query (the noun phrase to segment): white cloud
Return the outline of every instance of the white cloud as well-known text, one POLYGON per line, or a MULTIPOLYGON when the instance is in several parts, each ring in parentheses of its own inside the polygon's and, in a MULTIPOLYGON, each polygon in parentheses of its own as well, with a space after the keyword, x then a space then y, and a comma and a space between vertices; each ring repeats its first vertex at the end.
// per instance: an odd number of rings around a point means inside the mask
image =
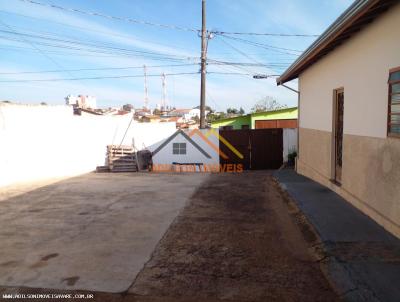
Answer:
MULTIPOLYGON (((141 106, 143 98, 143 78, 130 79, 116 80, 48 82, 22 83, 0 83, 0 95, 2 99, 13 99, 25 102, 35 102, 62 103, 65 96, 69 94, 87 94, 96 96, 100 105, 120 105, 126 103, 132 103, 136 106, 141 106)), ((111 43, 144 50, 184 56, 199 56, 196 52, 153 42, 146 41, 134 35, 115 28, 117 24, 110 23, 110 26, 106 26, 85 16, 73 15, 46 8, 14 2, 1 2, 0 7, 5 10, 64 23, 74 26, 83 27, 91 32, 74 30, 75 37, 80 32, 86 36, 111 43)), ((248 111, 257 100, 267 95, 272 96, 282 103, 293 105, 297 102, 297 95, 283 87, 277 87, 274 80, 254 80, 236 76, 209 75, 207 83, 208 93, 208 105, 218 110, 223 110, 228 107, 243 107, 248 111)), ((189 107, 196 106, 199 102, 200 83, 198 74, 193 76, 167 77, 167 87, 170 104, 179 107, 189 107)), ((60 63, 64 68, 73 69, 80 64, 100 67, 104 66, 113 67, 142 65, 144 61, 140 58, 113 57, 103 57, 94 55, 63 59, 60 63)), ((149 87, 150 101, 153 106, 161 100, 161 78, 149 78, 149 87)), ((1 72, 18 72, 28 70, 35 70, 35 62, 10 64, 9 62, 4 62, 1 72)), ((59 78, 68 77, 64 74, 45 74, 14 77, 15 79, 32 78, 38 79, 59 78)), ((107 74, 139 74, 143 71, 139 69, 134 71, 114 72, 107 74)), ((289 6, 286 12, 295 18, 295 8, 289 6)), ((159 65, 159 61, 145 60, 147 64, 159 65)), ((281 18, 275 17, 274 22, 278 24, 283 22, 281 18)), ((197 67, 193 66, 185 70, 197 71, 197 67)), ((305 30, 313 30, 313 26, 308 24, 309 28, 301 28, 305 30)), ((153 73, 160 73, 165 70, 155 69, 153 73)), ((51 64, 49 63, 46 69, 55 69, 51 64)), ((59 58, 54 54, 48 54, 52 57, 59 58)), ((71 72, 78 77, 82 74, 71 72)), ((262 57, 254 57, 262 62, 262 57)), ((296 18, 293 22, 302 23, 296 18)), ((246 59, 238 56, 239 61, 246 59)), ((170 69, 171 72, 182 69, 170 69)), ((263 72, 272 72, 270 69, 263 72)), ((197 37, 194 41, 198 42, 197 37)))

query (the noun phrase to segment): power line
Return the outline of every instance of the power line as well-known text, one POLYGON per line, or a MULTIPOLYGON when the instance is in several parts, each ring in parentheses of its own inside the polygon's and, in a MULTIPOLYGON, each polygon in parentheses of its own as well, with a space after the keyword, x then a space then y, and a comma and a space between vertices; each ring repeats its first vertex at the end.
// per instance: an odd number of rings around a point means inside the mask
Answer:
POLYGON ((262 36, 266 36, 285 37, 317 37, 320 35, 312 34, 295 34, 275 33, 265 33, 245 32, 233 32, 217 31, 213 31, 214 34, 225 35, 243 35, 262 36))
MULTIPOLYGON (((225 41, 223 37, 219 37, 221 38, 220 40, 225 44, 236 51, 237 52, 244 56, 245 57, 249 59, 257 64, 263 64, 259 62, 253 58, 248 55, 244 52, 238 49, 226 41, 225 41)), ((248 71, 247 69, 246 71, 248 71)))
POLYGON ((15 15, 21 17, 37 20, 42 21, 49 22, 63 26, 68 27, 74 28, 91 33, 99 33, 105 35, 103 36, 108 36, 110 35, 118 37, 127 38, 133 40, 159 45, 166 47, 171 47, 175 48, 184 49, 185 48, 179 47, 175 46, 177 45, 172 46, 160 43, 147 40, 139 39, 135 37, 114 32, 110 32, 98 30, 91 28, 87 28, 80 26, 59 22, 53 20, 42 18, 38 18, 18 13, 1 10, 0 9, 0 13, 10 14, 15 15))
MULTIPOLYGON (((33 47, 35 49, 43 56, 50 61, 55 65, 60 68, 64 68, 61 65, 50 56, 47 54, 33 43, 23 37, 21 37, 20 41, 27 43, 33 47)), ((17 33, 12 27, 0 20, 0 23, 7 27, 8 28, 14 33, 17 33)), ((67 72, 70 76, 74 76, 71 73, 67 72)))
POLYGON ((293 49, 287 48, 279 47, 261 43, 248 40, 240 38, 227 36, 225 35, 221 35, 224 36, 226 38, 233 40, 240 41, 254 46, 258 46, 262 48, 270 50, 271 49, 283 50, 301 53, 304 51, 302 50, 293 49))
MULTIPOLYGON (((93 56, 93 54, 87 53, 88 54, 83 53, 69 52, 53 50, 46 49, 46 53, 50 53, 55 55, 64 56, 93 56)), ((37 52, 35 49, 27 47, 11 46, 7 45, 3 47, 1 46, 0 45, 0 49, 7 50, 20 51, 24 52, 29 51, 33 52, 31 51, 37 52)), ((124 55, 115 55, 109 54, 111 55, 97 55, 97 57, 121 57, 124 55)))
MULTIPOLYGON (((36 71, 32 71, 12 72, 4 73, 0 72, 0 75, 9 75, 28 74, 35 74, 48 73, 65 72, 74 71, 72 72, 79 71, 91 71, 112 70, 123 70, 136 69, 143 68, 143 65, 139 66, 119 67, 92 68, 73 69, 61 70, 52 70, 36 71)), ((147 65, 146 67, 154 68, 173 67, 189 66, 198 65, 197 63, 192 63, 188 64, 184 64, 164 65, 155 65, 149 66, 147 65)))
MULTIPOLYGON (((107 54, 111 54, 113 55, 118 54, 118 56, 137 57, 143 57, 148 58, 154 60, 173 61, 178 62, 176 61, 194 60, 198 58, 194 57, 181 57, 173 55, 166 55, 161 53, 149 52, 145 52, 136 50, 128 49, 124 49, 122 48, 118 49, 107 47, 105 48, 101 46, 89 46, 89 48, 85 48, 74 46, 67 45, 63 44, 58 44, 43 42, 35 41, 35 44, 40 45, 49 46, 49 47, 65 49, 94 53, 107 54)), ((20 39, 9 37, 0 36, 0 38, 7 40, 16 41, 21 41, 20 39)))
MULTIPOLYGON (((91 77, 69 78, 63 78, 41 79, 33 79, 11 80, 0 80, 0 83, 27 82, 45 82, 66 81, 88 80, 110 79, 114 79, 135 78, 142 78, 145 76, 143 75, 121 75, 117 76, 105 76, 91 77)), ((167 76, 190 75, 199 74, 199 72, 183 72, 181 73, 176 73, 164 74, 167 76)), ((147 74, 147 77, 158 77, 161 75, 159 74, 147 74)))
MULTIPOLYGON (((179 62, 197 59, 195 58, 174 58, 166 56, 156 55, 150 55, 140 54, 128 52, 120 52, 101 50, 86 49, 82 48, 70 47, 57 46, 53 45, 47 43, 35 42, 35 44, 48 46, 53 47, 73 50, 87 52, 87 53, 104 54, 109 54, 113 56, 114 57, 141 57, 146 58, 152 60, 158 61, 175 62, 179 62)), ((45 50, 47 51, 45 52, 51 52, 49 51, 45 50)), ((18 41, 20 40, 16 40, 14 41, 18 41)))
POLYGON ((262 67, 281 66, 286 66, 291 64, 289 63, 265 63, 267 64, 261 63, 255 63, 241 62, 237 62, 223 61, 210 59, 208 60, 212 63, 210 64, 221 65, 219 64, 226 65, 242 66, 257 67, 262 67))
MULTIPOLYGON (((222 65, 241 66, 258 67, 281 68, 285 68, 287 67, 292 63, 288 62, 276 62, 257 64, 259 63, 237 62, 224 61, 212 59, 208 59, 208 65, 222 65)), ((52 53, 57 55, 80 56, 92 56, 92 54, 86 54, 69 52, 46 50, 46 53, 52 53)), ((25 51, 23 50, 32 51, 37 51, 31 48, 25 47, 19 47, 15 46, 3 47, 0 46, 0 49, 9 50, 18 50, 25 51)), ((198 65, 198 63, 186 63, 188 64, 165 65, 156 65, 152 66, 148 65, 148 67, 172 67, 187 66, 198 65)), ((39 73, 52 72, 50 71, 29 71, 25 72, 20 73, 39 73)), ((120 69, 141 68, 144 66, 134 66, 130 67, 116 68, 115 69, 120 69)), ((122 55, 104 55, 103 57, 117 57, 122 55)), ((115 68, 95 68, 94 70, 111 69, 115 68)), ((86 69, 80 69, 76 70, 69 70, 71 71, 75 71, 88 70, 86 69)), ((0 73, 1 74, 18 74, 19 72, 15 73, 0 73)), ((59 72, 63 70, 54 70, 54 72, 59 72)))
MULTIPOLYGON (((58 5, 44 3, 32 0, 19 0, 19 1, 36 5, 55 9, 64 11, 77 13, 92 16, 101 17, 106 19, 113 20, 123 21, 131 23, 151 26, 169 29, 192 32, 200 33, 202 31, 199 29, 169 24, 165 24, 136 19, 125 17, 114 16, 96 12, 91 12, 73 8, 69 8, 58 5)), ((276 33, 268 33, 246 32, 239 32, 217 31, 209 31, 210 33, 224 35, 243 35, 264 36, 287 37, 317 37, 320 35, 312 34, 298 34, 276 33)))
MULTIPOLYGON (((2 33, 33 38, 36 39, 47 40, 53 42, 73 44, 85 46, 94 48, 111 50, 120 51, 125 51, 143 54, 155 55, 159 55, 179 58, 183 58, 184 56, 160 53, 161 52, 147 51, 139 50, 126 48, 111 46, 108 44, 102 43, 98 41, 91 41, 87 42, 74 39, 58 38, 43 35, 31 34, 22 32, 18 32, 14 30, 10 31, 0 30, 2 33)), ((53 44, 57 47, 61 44, 53 44)), ((64 47, 69 45, 63 45, 64 47)))
MULTIPOLYGON (((258 65, 260 66, 264 64, 262 63, 261 63, 250 56, 245 52, 237 48, 231 44, 224 40, 225 36, 221 36, 223 35, 219 36, 220 40, 221 41, 228 46, 243 56, 244 56, 254 62, 258 65)), ((269 67, 265 66, 263 67, 270 68, 275 68, 273 67, 269 67)), ((281 52, 278 50, 273 50, 279 52, 281 52)), ((240 66, 235 66, 238 67, 240 66)), ((240 68, 243 69, 245 68, 240 68)))
POLYGON ((299 56, 302 51, 298 50, 291 49, 278 47, 273 46, 260 43, 247 40, 239 38, 226 36, 224 35, 222 35, 218 37, 223 37, 229 39, 237 41, 250 45, 268 50, 279 53, 288 55, 299 56), (295 52, 297 53, 292 53, 295 52))
MULTIPOLYGON (((39 79, 32 79, 10 80, 0 80, 0 83, 7 83, 30 82, 52 82, 67 81, 90 80, 113 79, 137 78, 143 78, 145 75, 119 75, 117 76, 106 76, 90 77, 68 78, 61 78, 39 79)), ((255 74, 251 73, 227 72, 217 72, 211 71, 206 74, 227 75, 243 75, 252 76, 255 74)), ((200 73, 198 72, 182 72, 180 73, 173 73, 165 74, 165 76, 193 75, 200 73)), ((159 77, 161 74, 147 74, 146 77, 159 77)), ((278 77, 281 75, 266 75, 269 77, 278 77)))
MULTIPOLYGON (((235 70, 234 72, 234 73, 238 72, 236 70, 242 70, 244 69, 239 68, 235 66, 229 65, 219 64, 214 67, 217 67, 219 69, 223 70, 227 70, 228 72, 226 73, 232 73, 232 70, 235 70)), ((244 71, 249 72, 245 74, 239 74, 243 77, 247 79, 253 79, 248 77, 248 75, 251 73, 247 70, 244 71)))
POLYGON ((210 92, 209 88, 206 92, 209 98, 214 104, 216 109, 219 108, 217 109, 221 109, 221 108, 215 100, 210 93, 210 92))
POLYGON ((44 3, 36 1, 30 0, 18 0, 23 2, 51 8, 69 12, 72 12, 92 16, 100 17, 108 19, 113 20, 123 21, 131 23, 151 26, 169 29, 180 30, 180 31, 199 32, 199 30, 197 29, 185 27, 174 25, 157 23, 125 17, 121 17, 108 15, 102 13, 85 11, 80 9, 68 8, 62 6, 51 4, 44 3))
MULTIPOLYGON (((284 61, 280 62, 260 63, 239 62, 225 61, 213 59, 208 59, 208 65, 233 65, 238 66, 261 67, 281 67, 283 68, 288 66, 292 63, 284 61)), ((144 66, 130 66, 132 67, 100 68, 86 69, 82 69, 68 70, 71 71, 76 71, 93 70, 122 69, 141 68, 144 66)), ((46 50, 47 53, 51 53, 63 55, 81 56, 85 55, 92 56, 91 54, 85 54, 69 52, 46 50)), ((20 50, 37 51, 34 49, 26 47, 10 46, 0 47, 0 49, 11 50, 20 50)), ((189 63, 185 64, 163 65, 148 65, 148 67, 174 67, 185 66, 198 65, 198 63, 189 63)), ((8 74, 31 73, 60 72, 64 70, 47 70, 45 71, 31 71, 11 73, 0 73, 1 74, 8 74)), ((101 57, 117 57, 122 55, 122 53, 118 55, 106 55, 101 57)), ((84 49, 80 49, 78 50, 87 51, 84 49)))
MULTIPOLYGON (((228 75, 245 75, 252 76, 255 74, 251 73, 247 73, 231 72, 216 72, 210 71, 212 72, 207 72, 207 74, 211 74, 228 75)), ((275 74, 271 75, 266 75, 269 77, 278 77, 281 75, 275 74)))

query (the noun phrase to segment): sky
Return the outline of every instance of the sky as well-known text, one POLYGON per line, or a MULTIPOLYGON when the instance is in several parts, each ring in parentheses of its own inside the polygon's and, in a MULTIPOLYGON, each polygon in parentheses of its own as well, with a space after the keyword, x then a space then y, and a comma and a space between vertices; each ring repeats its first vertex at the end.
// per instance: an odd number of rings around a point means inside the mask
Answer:
MULTIPOLYGON (((120 0, 106 1, 84 0, 37 0, 41 5, 24 0, 0 0, 0 100, 8 100, 21 103, 33 103, 64 104, 66 95, 95 95, 99 107, 117 107, 128 103, 139 109, 144 103, 144 88, 143 65, 147 65, 149 105, 154 108, 162 99, 162 73, 166 73, 167 104, 177 108, 191 108, 199 105, 200 87, 199 61, 201 40, 196 30, 201 28, 201 0, 120 0), (122 18, 123 20, 52 8, 49 4, 65 8, 122 18), (172 25, 167 27, 150 24, 172 25), (138 23, 126 19, 143 21, 138 23)), ((253 79, 254 74, 279 75, 315 40, 315 36, 299 37, 214 34, 208 42, 207 88, 206 103, 215 110, 222 111, 229 107, 240 108, 249 111, 257 101, 267 96, 274 98, 282 105, 297 106, 297 94, 283 87, 277 87, 275 77, 259 80, 253 79), (240 65, 225 64, 227 62, 240 63, 240 65)), ((319 35, 351 4, 352 0, 207 0, 207 29, 211 31, 319 35)), ((293 81, 289 85, 297 89, 297 82, 293 81)))

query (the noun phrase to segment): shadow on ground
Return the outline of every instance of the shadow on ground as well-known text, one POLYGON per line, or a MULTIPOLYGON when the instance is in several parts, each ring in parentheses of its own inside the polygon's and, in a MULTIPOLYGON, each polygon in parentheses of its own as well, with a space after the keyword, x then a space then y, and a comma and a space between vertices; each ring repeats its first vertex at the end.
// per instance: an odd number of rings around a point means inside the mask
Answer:
MULTIPOLYGON (((336 301, 337 297, 331 289, 320 268, 319 262, 310 251, 308 242, 304 239, 302 231, 289 213, 287 203, 269 172, 248 172, 239 174, 215 174, 207 175, 205 180, 193 193, 183 209, 179 213, 155 248, 149 260, 136 277, 132 273, 131 285, 119 294, 101 293, 102 290, 92 291, 96 301, 249 301, 336 301)), ((0 293, 48 293, 52 290, 40 289, 31 289, 20 287, 2 287, 0 293)), ((110 275, 110 282, 114 282, 113 266, 102 267, 105 276, 110 275)), ((174 181, 184 183, 183 179, 174 178, 174 181)), ((186 174, 185 178, 192 178, 194 174, 186 174)), ((112 249, 109 257, 113 257, 112 249)), ((83 291, 67 291, 74 293, 83 291)), ((186 180, 186 186, 191 182, 186 180)), ((174 194, 180 194, 177 189, 174 194)), ((127 263, 126 270, 130 269, 127 263)), ((132 248, 131 253, 136 253, 132 248)))

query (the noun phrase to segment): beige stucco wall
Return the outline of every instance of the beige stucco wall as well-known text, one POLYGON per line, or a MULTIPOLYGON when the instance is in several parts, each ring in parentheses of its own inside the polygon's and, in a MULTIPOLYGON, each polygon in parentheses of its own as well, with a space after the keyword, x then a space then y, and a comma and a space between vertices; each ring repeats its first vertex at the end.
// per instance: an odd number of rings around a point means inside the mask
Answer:
POLYGON ((386 132, 387 127, 388 77, 389 69, 400 66, 400 41, 397 30, 400 26, 400 4, 398 4, 363 30, 301 74, 299 79, 300 95, 300 148, 297 166, 299 172, 320 182, 334 190, 394 234, 400 238, 400 139, 388 138, 386 132), (333 89, 344 88, 344 131, 343 154, 342 187, 338 187, 329 181, 332 174, 332 129, 333 89))
POLYGON ((398 4, 349 40, 312 66, 299 76, 299 84, 301 95, 300 109, 301 113, 300 127, 329 131, 332 127, 332 99, 333 89, 343 87, 345 92, 345 104, 344 131, 348 134, 378 137, 386 137, 386 130, 388 91, 387 82, 389 69, 400 66, 400 41, 399 37, 400 19, 400 4, 398 4))
POLYGON ((300 128, 300 146, 301 154, 297 161, 297 168, 298 172, 319 182, 335 191, 395 235, 400 238, 400 140, 391 138, 387 139, 350 135, 344 135, 344 142, 342 186, 338 186, 330 181, 331 169, 331 132, 304 128, 300 128))
POLYGON ((326 131, 308 129, 306 128, 299 128, 299 148, 301 152, 300 158, 303 162, 308 164, 311 168, 316 170, 322 175, 329 180, 331 173, 331 162, 330 158, 331 154, 331 133, 326 131))

